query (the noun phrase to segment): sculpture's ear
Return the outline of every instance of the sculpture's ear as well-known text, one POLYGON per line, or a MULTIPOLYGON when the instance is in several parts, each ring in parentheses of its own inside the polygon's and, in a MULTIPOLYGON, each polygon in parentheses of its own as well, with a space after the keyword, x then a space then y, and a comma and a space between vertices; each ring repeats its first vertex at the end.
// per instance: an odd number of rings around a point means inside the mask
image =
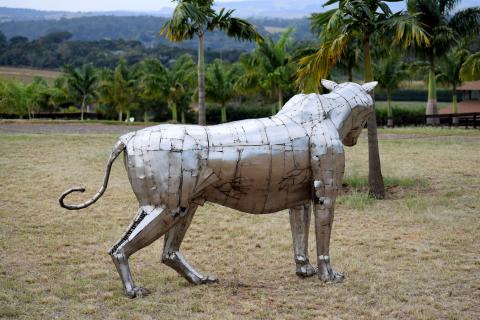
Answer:
POLYGON ((336 82, 330 80, 322 79, 321 82, 322 86, 328 90, 331 91, 335 89, 338 85, 336 82))
POLYGON ((373 82, 364 83, 362 86, 362 87, 365 91, 369 93, 372 92, 377 85, 379 83, 376 81, 371 81, 373 82))

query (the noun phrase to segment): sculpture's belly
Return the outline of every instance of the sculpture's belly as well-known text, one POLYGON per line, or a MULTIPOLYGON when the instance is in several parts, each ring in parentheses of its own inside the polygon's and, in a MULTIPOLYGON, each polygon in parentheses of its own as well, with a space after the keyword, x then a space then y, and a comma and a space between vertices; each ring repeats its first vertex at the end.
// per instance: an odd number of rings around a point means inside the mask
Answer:
POLYGON ((224 205, 242 211, 257 214, 274 212, 295 206, 309 199, 311 188, 311 171, 309 165, 308 138, 290 140, 284 144, 253 146, 240 146, 209 151, 208 166, 213 169, 219 180, 207 189, 205 195, 206 200, 224 205))

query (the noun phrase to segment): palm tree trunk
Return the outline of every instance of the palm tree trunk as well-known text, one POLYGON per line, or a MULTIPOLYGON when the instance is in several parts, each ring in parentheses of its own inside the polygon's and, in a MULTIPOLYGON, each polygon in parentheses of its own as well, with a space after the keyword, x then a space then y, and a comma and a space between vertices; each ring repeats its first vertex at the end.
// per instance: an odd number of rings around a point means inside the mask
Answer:
POLYGON ((146 109, 144 112, 143 119, 143 121, 146 123, 148 119, 148 113, 146 109))
POLYGON ((278 107, 277 112, 281 110, 283 106, 283 93, 281 89, 279 89, 278 92, 278 107))
POLYGON ((185 124, 186 122, 186 117, 185 112, 183 109, 181 112, 181 120, 182 124, 185 124))
MULTIPOLYGON (((429 78, 428 83, 428 99, 426 109, 426 115, 438 115, 437 102, 436 85, 434 60, 432 57, 430 60, 429 78)), ((439 123, 439 118, 427 118, 426 123, 431 125, 435 125, 439 123)))
POLYGON ((198 106, 198 123, 201 125, 206 125, 205 92, 205 72, 204 49, 204 35, 199 33, 198 38, 198 89, 199 93, 198 106))
POLYGON ((221 121, 222 123, 226 123, 227 121, 226 106, 224 102, 222 102, 221 111, 221 121))
POLYGON ((118 120, 120 122, 122 122, 123 118, 123 115, 122 108, 120 108, 119 111, 118 117, 119 115, 118 120))
POLYGON ((387 93, 387 127, 393 127, 393 112, 391 104, 391 94, 388 90, 387 93))
POLYGON ((84 111, 86 100, 85 95, 82 100, 81 107, 81 119, 83 122, 84 118, 84 111))
MULTIPOLYGON (((457 97, 456 86, 454 85, 452 89, 453 108, 453 113, 456 114, 458 113, 458 101, 457 97)), ((454 116, 452 120, 453 124, 457 125, 459 122, 459 120, 457 116, 454 116)))
MULTIPOLYGON (((379 153, 378 139, 376 118, 375 107, 374 92, 370 93, 374 102, 373 106, 374 112, 372 112, 368 120, 368 140, 369 162, 369 176, 368 174, 369 194, 378 199, 383 199, 385 196, 385 190, 383 178, 381 170, 381 165, 379 153)), ((369 41, 368 36, 364 41, 364 81, 367 82, 373 81, 373 74, 369 41)))
POLYGON ((178 119, 177 114, 177 108, 176 103, 170 103, 170 107, 172 112, 172 121, 173 123, 177 123, 178 119))
POLYGON ((352 82, 353 80, 353 70, 352 70, 353 68, 349 66, 348 65, 347 70, 348 82, 352 82))

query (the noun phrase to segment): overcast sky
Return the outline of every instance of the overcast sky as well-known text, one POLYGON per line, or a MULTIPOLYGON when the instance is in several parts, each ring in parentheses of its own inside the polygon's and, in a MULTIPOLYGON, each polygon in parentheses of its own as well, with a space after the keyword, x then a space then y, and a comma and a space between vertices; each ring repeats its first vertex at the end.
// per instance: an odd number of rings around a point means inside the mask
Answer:
MULTIPOLYGON (((28 8, 42 10, 76 11, 116 11, 120 10, 137 11, 156 11, 168 6, 172 7, 174 4, 169 0, 75 0, 77 1, 66 0, 0 0, 0 7, 28 8)), ((220 2, 230 2, 234 0, 223 0, 220 2)))

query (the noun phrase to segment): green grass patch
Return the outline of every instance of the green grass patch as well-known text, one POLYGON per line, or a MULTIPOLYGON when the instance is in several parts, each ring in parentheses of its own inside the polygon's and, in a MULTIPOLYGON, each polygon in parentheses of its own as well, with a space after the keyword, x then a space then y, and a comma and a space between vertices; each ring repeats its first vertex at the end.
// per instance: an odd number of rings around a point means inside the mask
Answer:
MULTIPOLYGON (((384 181, 385 187, 389 188, 399 187, 403 188, 420 187, 424 187, 428 186, 428 181, 424 179, 412 178, 387 177, 386 177, 384 177, 384 181)), ((347 176, 343 179, 343 183, 344 187, 347 187, 359 190, 362 190, 368 188, 368 177, 359 176, 353 175, 355 176, 347 176)))
POLYGON ((402 127, 400 128, 379 128, 379 134, 385 134, 408 135, 415 135, 421 137, 450 136, 480 136, 480 130, 470 129, 457 128, 437 127, 402 127))
MULTIPOLYGON (((391 102, 393 110, 394 109, 398 109, 417 110, 422 110, 422 112, 425 112, 426 106, 426 101, 393 101, 391 102)), ((376 101, 375 104, 376 109, 384 109, 386 110, 388 105, 387 101, 376 101)), ((447 107, 452 104, 448 102, 437 102, 437 105, 438 109, 442 109, 447 107)))
POLYGON ((158 122, 148 122, 138 121, 131 123, 122 122, 114 120, 58 120, 36 119, 27 120, 19 119, 0 119, 0 124, 26 123, 37 124, 94 124, 117 125, 128 125, 149 126, 153 126, 159 124, 158 122))

